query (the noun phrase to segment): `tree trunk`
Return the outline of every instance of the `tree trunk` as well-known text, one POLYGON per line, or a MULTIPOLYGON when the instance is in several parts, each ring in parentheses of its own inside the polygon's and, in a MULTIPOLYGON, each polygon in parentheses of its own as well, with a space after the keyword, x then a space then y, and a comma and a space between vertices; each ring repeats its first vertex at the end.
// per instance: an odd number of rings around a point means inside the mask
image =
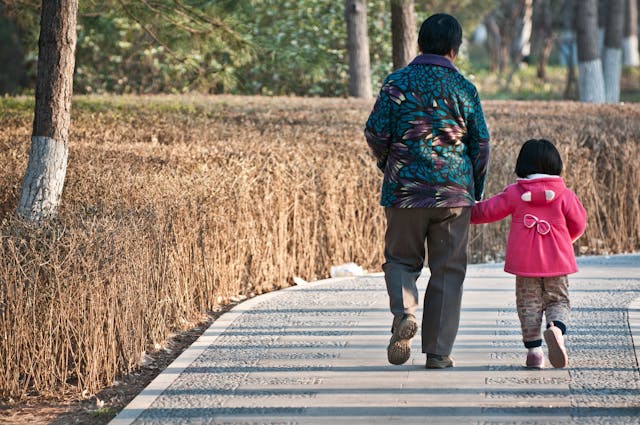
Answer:
POLYGON ((564 98, 570 100, 578 100, 578 92, 576 71, 577 61, 577 52, 575 26, 574 0, 563 0, 561 13, 562 21, 562 30, 559 37, 558 44, 560 63, 567 67, 567 76, 566 85, 564 93, 564 98))
POLYGON ((519 36, 518 19, 522 10, 520 0, 501 0, 498 6, 494 10, 496 21, 499 27, 501 43, 500 48, 500 74, 506 72, 509 65, 510 56, 513 60, 512 54, 514 51, 513 47, 517 44, 516 40, 519 36))
MULTIPOLYGON (((598 0, 598 9, 597 13, 598 19, 598 40, 599 52, 603 53, 604 47, 604 41, 606 24, 607 16, 607 10, 608 6, 607 4, 608 0, 598 0)), ((577 0, 576 5, 577 7, 581 1, 577 0)))
POLYGON ((533 23, 532 44, 532 51, 537 67, 537 76, 539 79, 546 80, 546 69, 548 62, 556 37, 556 32, 553 27, 554 13, 557 8, 556 6, 557 0, 539 0, 534 3, 533 23))
POLYGON ((531 52, 532 19, 533 13, 533 0, 519 0, 517 7, 516 31, 513 42, 511 55, 512 57, 512 61, 517 68, 523 60, 528 59, 531 52))
POLYGON ((605 99, 605 94, 603 72, 601 59, 599 54, 598 37, 598 5, 597 0, 582 0, 576 2, 576 8, 577 44, 578 50, 579 72, 578 83, 580 100, 584 102, 597 103, 604 103, 605 99))
POLYGON ((625 25, 623 45, 623 63, 627 66, 636 66, 640 65, 640 58, 638 40, 638 5, 637 0, 625 0, 625 25))
POLYGON ((510 86, 514 75, 521 67, 524 61, 529 62, 531 50, 532 17, 533 9, 533 0, 518 0, 514 4, 516 20, 515 31, 511 47, 511 61, 512 65, 511 70, 506 80, 505 85, 508 90, 510 90, 510 86))
POLYGON ((347 25, 349 68, 349 95, 360 98, 371 98, 372 94, 370 70, 369 47, 367 31, 367 23, 366 4, 365 0, 346 0, 345 16, 347 25))
POLYGON ((417 38, 415 11, 414 0, 391 0, 391 16, 392 38, 393 64, 393 69, 398 69, 406 66, 413 58, 416 54, 417 38))
POLYGON ((607 103, 618 103, 620 98, 620 84, 622 69, 622 45, 624 25, 624 14, 625 0, 608 0, 607 10, 603 57, 603 70, 605 86, 605 99, 607 103))
POLYGON ((32 142, 27 169, 23 179, 17 214, 27 220, 38 221, 55 216, 59 205, 65 179, 68 153, 68 133, 69 129, 76 41, 76 25, 78 0, 42 0, 36 92, 35 113, 33 125, 32 142))
POLYGON ((493 73, 497 72, 501 67, 501 46, 502 42, 499 28, 494 15, 493 11, 484 18, 484 24, 487 30, 487 37, 486 46, 489 56, 490 61, 489 68, 490 72, 493 73))

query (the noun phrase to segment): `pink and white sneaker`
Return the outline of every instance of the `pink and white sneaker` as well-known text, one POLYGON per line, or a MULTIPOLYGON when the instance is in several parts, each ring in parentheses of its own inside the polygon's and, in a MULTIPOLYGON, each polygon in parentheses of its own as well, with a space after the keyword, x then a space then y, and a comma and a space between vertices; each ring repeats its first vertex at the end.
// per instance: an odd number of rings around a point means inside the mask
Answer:
POLYGON ((541 347, 538 347, 529 349, 526 360, 526 367, 534 369, 540 369, 544 368, 544 354, 541 347))
POLYGON ((550 363, 556 368, 563 368, 567 366, 568 361, 568 357, 565 345, 564 337, 561 330, 552 323, 549 328, 544 331, 543 335, 548 348, 550 363))

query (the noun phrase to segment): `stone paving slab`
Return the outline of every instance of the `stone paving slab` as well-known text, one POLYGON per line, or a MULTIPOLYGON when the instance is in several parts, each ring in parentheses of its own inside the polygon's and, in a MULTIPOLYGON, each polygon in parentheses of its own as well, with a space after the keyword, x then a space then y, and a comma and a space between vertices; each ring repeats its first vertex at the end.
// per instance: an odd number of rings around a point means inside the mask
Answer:
MULTIPOLYGON (((580 272, 569 279, 573 311, 568 341, 570 364, 566 369, 529 370, 523 367, 526 351, 522 346, 516 310, 513 277, 502 272, 502 265, 470 265, 463 298, 460 331, 453 351, 457 367, 444 370, 424 370, 425 357, 420 351, 419 332, 413 343, 412 359, 403 366, 388 365, 386 355, 391 319, 383 276, 379 275, 314 282, 261 296, 245 302, 219 318, 192 347, 186 351, 112 421, 112 425, 175 424, 541 424, 640 423, 640 374, 634 346, 640 348, 640 255, 580 258, 580 272)), ((427 283, 427 270, 419 281, 422 293, 427 283)))

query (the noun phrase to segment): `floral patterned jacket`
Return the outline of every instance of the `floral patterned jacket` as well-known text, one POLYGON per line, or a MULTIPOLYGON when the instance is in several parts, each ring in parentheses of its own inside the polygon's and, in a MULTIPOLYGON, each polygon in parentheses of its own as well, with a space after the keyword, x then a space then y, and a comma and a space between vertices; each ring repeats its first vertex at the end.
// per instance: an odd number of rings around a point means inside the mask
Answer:
POLYGON ((456 207, 471 206, 482 197, 489 156, 489 135, 477 90, 474 85, 464 78, 447 58, 438 55, 424 54, 417 57, 406 67, 395 71, 386 78, 366 125, 365 136, 379 167, 384 173, 381 200, 382 206, 403 208, 420 207, 456 207))

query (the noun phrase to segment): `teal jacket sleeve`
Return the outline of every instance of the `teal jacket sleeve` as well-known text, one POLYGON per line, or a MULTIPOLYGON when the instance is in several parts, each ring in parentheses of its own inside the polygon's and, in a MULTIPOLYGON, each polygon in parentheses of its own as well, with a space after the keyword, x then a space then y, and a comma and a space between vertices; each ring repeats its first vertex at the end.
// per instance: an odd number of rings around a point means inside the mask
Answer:
POLYGON ((366 123, 364 134, 369 147, 377 162, 378 168, 383 171, 386 165, 392 138, 391 117, 392 101, 388 93, 386 81, 378 96, 372 111, 366 123))
POLYGON ((473 169, 474 186, 475 190, 474 197, 476 201, 480 201, 483 195, 486 176, 488 168, 490 149, 489 143, 490 139, 489 132, 485 120, 479 96, 477 90, 473 87, 473 105, 468 115, 467 126, 467 144, 469 148, 469 155, 472 163, 473 169))

